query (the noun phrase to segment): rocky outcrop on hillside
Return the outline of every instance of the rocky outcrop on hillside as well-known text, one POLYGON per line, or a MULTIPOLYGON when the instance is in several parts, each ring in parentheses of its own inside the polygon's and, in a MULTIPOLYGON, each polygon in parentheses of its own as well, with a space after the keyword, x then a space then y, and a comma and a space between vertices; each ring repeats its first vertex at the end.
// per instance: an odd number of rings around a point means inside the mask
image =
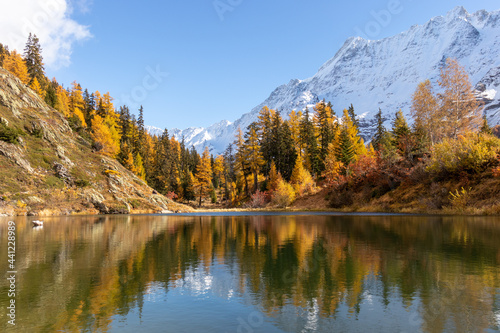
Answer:
POLYGON ((63 115, 50 107, 35 93, 14 76, 0 67, 0 215, 45 215, 78 214, 147 213, 161 213, 183 211, 191 211, 190 207, 180 205, 157 193, 142 180, 126 169, 115 160, 93 152, 90 142, 73 131, 63 115))

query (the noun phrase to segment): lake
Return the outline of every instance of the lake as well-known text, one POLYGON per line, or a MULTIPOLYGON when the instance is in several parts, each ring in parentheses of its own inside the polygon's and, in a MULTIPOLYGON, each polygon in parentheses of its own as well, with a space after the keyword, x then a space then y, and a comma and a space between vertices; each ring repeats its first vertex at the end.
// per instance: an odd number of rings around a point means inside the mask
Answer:
POLYGON ((250 215, 245 214, 212 216, 204 215, 174 215, 51 217, 43 218, 44 227, 33 228, 29 217, 0 218, 0 269, 4 277, 0 282, 0 329, 14 332, 239 332, 491 332, 500 330, 500 217, 411 216, 397 215, 284 214, 250 215), (8 220, 16 223, 15 281, 15 297, 9 297, 8 220), (8 309, 11 299, 15 299, 15 327, 9 324, 8 309))

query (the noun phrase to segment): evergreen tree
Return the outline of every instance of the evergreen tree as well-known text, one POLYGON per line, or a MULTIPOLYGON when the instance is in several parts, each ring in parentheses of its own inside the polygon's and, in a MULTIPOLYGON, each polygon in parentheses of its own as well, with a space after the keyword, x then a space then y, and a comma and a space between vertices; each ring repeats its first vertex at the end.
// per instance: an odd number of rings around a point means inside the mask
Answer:
POLYGON ((276 161, 278 170, 286 181, 290 180, 296 161, 297 157, 297 153, 295 148, 295 144, 293 140, 292 133, 287 121, 285 121, 280 129, 280 134, 279 149, 276 161))
POLYGON ((382 116, 382 112, 380 108, 376 115, 375 119, 377 123, 376 132, 372 140, 372 143, 375 150, 379 151, 381 147, 381 141, 386 131, 386 130, 383 124, 384 120, 382 116))
POLYGON ((343 165, 349 165, 350 162, 354 160, 355 156, 355 148, 351 138, 349 134, 347 126, 342 126, 338 142, 336 154, 337 160, 343 163, 343 165))
POLYGON ((57 104, 57 97, 56 90, 54 87, 52 82, 48 84, 44 99, 47 104, 53 108, 55 108, 57 104))
POLYGON ((5 58, 8 56, 8 48, 2 44, 0 42, 0 67, 3 67, 5 58))
POLYGON ((314 117, 318 131, 319 157, 319 170, 320 172, 324 170, 324 161, 326 157, 328 149, 328 145, 333 141, 334 130, 333 125, 334 117, 335 117, 330 103, 326 104, 324 100, 316 104, 314 108, 315 113, 314 117))
POLYGON ((139 109, 139 114, 137 122, 137 125, 139 137, 139 145, 141 145, 142 146, 144 144, 146 132, 144 124, 144 112, 142 104, 139 109))
POLYGON ((354 125, 359 132, 359 120, 358 120, 356 115, 354 109, 353 105, 351 104, 348 109, 348 113, 354 125))
POLYGON ((24 59, 28 72, 30 79, 30 85, 36 77, 36 79, 44 88, 46 84, 42 54, 42 50, 40 45, 39 40, 36 35, 30 33, 26 45, 24 52, 24 59))
POLYGON ((392 131, 393 135, 394 145, 397 149, 399 154, 409 161, 413 161, 413 152, 415 148, 416 144, 410 128, 401 110, 396 113, 392 131))
POLYGON ((485 113, 483 116, 483 122, 481 127, 480 130, 481 133, 492 135, 493 133, 491 128, 488 123, 488 121, 485 113))
POLYGON ((307 169, 314 175, 318 175, 320 171, 320 163, 319 152, 315 130, 314 125, 310 118, 309 111, 306 107, 304 115, 301 121, 300 128, 300 133, 302 142, 302 146, 305 147, 305 164, 307 169))

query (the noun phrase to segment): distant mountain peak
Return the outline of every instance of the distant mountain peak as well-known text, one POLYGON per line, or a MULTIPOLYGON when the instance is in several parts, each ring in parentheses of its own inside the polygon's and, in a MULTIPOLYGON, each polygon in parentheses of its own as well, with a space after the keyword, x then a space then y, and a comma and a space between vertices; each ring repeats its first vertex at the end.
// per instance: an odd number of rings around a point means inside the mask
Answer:
MULTIPOLYGON (((472 83, 488 92, 483 100, 490 125, 497 125, 500 121, 500 76, 495 76, 500 70, 500 10, 489 12, 482 10, 470 14, 463 6, 457 6, 443 16, 434 17, 425 24, 413 26, 408 30, 394 36, 374 41, 356 37, 348 38, 334 56, 322 65, 314 76, 303 80, 293 79, 273 90, 267 99, 232 123, 223 121, 206 128, 191 128, 184 130, 175 129, 168 131, 178 139, 184 137, 187 146, 194 145, 197 150, 201 152, 206 145, 215 153, 222 153, 229 143, 233 142, 238 126, 243 130, 251 123, 257 120, 258 113, 263 106, 280 110, 285 117, 291 110, 303 110, 307 107, 311 107, 323 99, 331 101, 338 114, 352 103, 357 115, 362 115, 360 132, 366 139, 370 139, 374 129, 374 116, 380 107, 386 119, 391 119, 397 110, 402 109, 408 118, 412 95, 420 81, 427 79, 436 80, 445 61, 449 57, 456 58, 468 70, 472 83)), ((390 127, 390 120, 388 120, 385 126, 390 127)))

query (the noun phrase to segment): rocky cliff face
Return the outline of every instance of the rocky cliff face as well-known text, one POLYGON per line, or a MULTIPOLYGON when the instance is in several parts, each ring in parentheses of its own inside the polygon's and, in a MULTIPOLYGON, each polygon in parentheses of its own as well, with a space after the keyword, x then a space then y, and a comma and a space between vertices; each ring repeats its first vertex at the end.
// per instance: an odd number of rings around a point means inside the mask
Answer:
POLYGON ((14 76, 0 67, 0 215, 43 215, 105 213, 150 213, 172 211, 186 211, 190 208, 179 205, 160 195, 156 194, 146 183, 124 168, 116 160, 96 154, 92 150, 90 142, 73 131, 62 114, 49 107, 30 89, 14 76))
POLYGON ((468 13, 463 7, 457 7, 444 16, 436 17, 423 25, 417 25, 395 36, 376 41, 366 40, 358 37, 348 39, 336 55, 325 63, 313 77, 303 80, 295 79, 275 89, 267 99, 249 112, 243 115, 233 123, 221 122, 206 128, 194 128, 170 131, 178 138, 185 137, 187 146, 194 145, 200 152, 206 144, 215 152, 222 152, 233 139, 238 126, 244 128, 257 119, 258 113, 263 106, 280 110, 285 117, 292 110, 302 110, 307 107, 311 108, 322 99, 332 102, 338 115, 352 103, 356 112, 360 117, 361 133, 366 139, 370 139, 374 130, 374 117, 380 107, 387 121, 385 125, 389 127, 396 111, 400 109, 408 116, 411 102, 411 97, 419 82, 428 79, 436 83, 442 67, 448 57, 456 58, 467 69, 480 97, 485 104, 485 109, 490 125, 500 124, 500 76, 500 11, 468 13))

